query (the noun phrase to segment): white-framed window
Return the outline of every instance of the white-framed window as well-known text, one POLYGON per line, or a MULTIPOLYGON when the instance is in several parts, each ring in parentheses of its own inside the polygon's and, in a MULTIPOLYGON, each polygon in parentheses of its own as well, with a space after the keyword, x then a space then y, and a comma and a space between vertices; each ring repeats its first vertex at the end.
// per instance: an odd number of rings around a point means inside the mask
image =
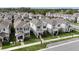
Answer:
POLYGON ((29 27, 26 29, 29 30, 29 27))
POLYGON ((24 28, 24 32, 26 30, 29 30, 29 28, 24 28))

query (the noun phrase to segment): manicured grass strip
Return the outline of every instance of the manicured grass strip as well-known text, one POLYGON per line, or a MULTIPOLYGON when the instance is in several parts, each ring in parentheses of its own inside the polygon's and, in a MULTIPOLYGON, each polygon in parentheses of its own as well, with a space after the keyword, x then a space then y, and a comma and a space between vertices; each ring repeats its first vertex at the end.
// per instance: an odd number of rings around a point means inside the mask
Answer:
POLYGON ((14 50, 11 51, 34 51, 46 48, 46 45, 52 43, 61 41, 66 40, 72 39, 70 38, 67 39, 62 39, 58 40, 45 43, 41 45, 41 44, 36 45, 28 47, 18 49, 14 50))
POLYGON ((57 42, 66 40, 70 40, 74 38, 79 38, 79 36, 75 37, 74 37, 62 39, 57 40, 48 42, 46 44, 54 43, 57 42))
MULTIPOLYGON (((25 39, 24 44, 27 44, 36 42, 41 41, 37 38, 36 37, 34 34, 31 34, 29 39, 25 39)), ((2 48, 3 49, 14 47, 21 45, 20 42, 16 43, 15 45, 11 45, 10 43, 3 45, 2 48)))
POLYGON ((61 41, 73 39, 71 38, 79 38, 79 36, 76 37, 74 37, 63 39, 57 40, 45 43, 41 44, 43 45, 40 44, 28 47, 18 49, 14 50, 11 51, 34 51, 46 48, 46 45, 52 43, 61 41))
POLYGON ((37 38, 36 37, 32 32, 29 39, 25 39, 24 44, 27 44, 36 42, 41 41, 37 38))
POLYGON ((36 45, 28 47, 18 49, 14 50, 11 51, 34 51, 39 50, 45 48, 46 48, 46 44, 41 44, 43 45, 39 44, 37 45, 36 45))
POLYGON ((57 36, 54 36, 47 32, 46 34, 42 35, 42 38, 45 40, 49 40, 55 38, 57 38, 57 36))
MULTIPOLYGON (((79 34, 79 32, 75 31, 68 33, 61 33, 61 34, 57 36, 53 36, 48 33, 48 34, 45 35, 47 36, 43 36, 43 39, 46 40, 54 39, 59 37, 59 38, 72 35, 77 34, 79 34)), ((27 44, 36 42, 41 41, 34 36, 35 35, 31 35, 31 39, 25 41, 24 43, 27 44)), ((2 49, 9 48, 21 45, 19 44, 17 44, 13 46, 9 44, 5 45, 3 45, 2 49)))
POLYGON ((54 39, 55 38, 68 36, 72 35, 79 34, 79 32, 75 31, 71 31, 73 32, 66 33, 62 33, 56 36, 51 35, 48 33, 42 36, 43 39, 46 40, 54 39))
POLYGON ((4 49, 9 48, 21 45, 20 43, 16 43, 15 45, 12 45, 9 43, 4 45, 3 44, 2 49, 4 49))

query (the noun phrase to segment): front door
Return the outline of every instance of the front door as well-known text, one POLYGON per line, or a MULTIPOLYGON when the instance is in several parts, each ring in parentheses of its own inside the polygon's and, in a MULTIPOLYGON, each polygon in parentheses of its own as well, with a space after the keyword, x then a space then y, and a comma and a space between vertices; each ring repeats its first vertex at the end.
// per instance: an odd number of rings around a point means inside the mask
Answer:
POLYGON ((58 31, 55 31, 53 34, 55 37, 58 33, 58 31))

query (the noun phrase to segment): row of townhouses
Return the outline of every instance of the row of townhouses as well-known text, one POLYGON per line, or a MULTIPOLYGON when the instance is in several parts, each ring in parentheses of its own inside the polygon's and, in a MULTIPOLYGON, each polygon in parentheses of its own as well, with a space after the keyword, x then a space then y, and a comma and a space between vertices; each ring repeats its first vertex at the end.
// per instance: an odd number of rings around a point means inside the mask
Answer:
POLYGON ((78 23, 79 23, 79 13, 69 14, 56 13, 51 13, 49 12, 45 14, 47 15, 45 16, 50 17, 58 17, 62 18, 67 19, 70 21, 76 22, 75 21, 78 23))
POLYGON ((14 20, 14 25, 15 31, 16 41, 24 41, 25 38, 29 38, 30 36, 30 31, 33 31, 34 35, 38 38, 40 35, 44 35, 47 31, 48 32, 52 35, 58 35, 61 31, 64 32, 70 32, 74 29, 73 28, 69 22, 67 21, 65 21, 65 19, 74 20, 76 20, 76 18, 73 17, 77 17, 77 21, 78 23, 79 21, 79 13, 75 13, 74 15, 64 14, 56 14, 46 13, 46 15, 36 14, 29 13, 25 12, 26 13, 22 12, 16 12, 18 13, 14 12, 8 12, 10 13, 4 12, 5 13, 0 12, 0 36, 3 40, 4 41, 2 42, 7 41, 9 40, 10 26, 11 22, 12 24, 12 20, 14 20))

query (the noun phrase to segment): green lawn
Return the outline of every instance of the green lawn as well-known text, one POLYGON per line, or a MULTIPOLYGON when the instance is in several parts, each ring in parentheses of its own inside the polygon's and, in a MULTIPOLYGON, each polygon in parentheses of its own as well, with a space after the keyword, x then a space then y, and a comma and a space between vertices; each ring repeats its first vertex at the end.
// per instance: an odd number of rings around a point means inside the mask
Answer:
MULTIPOLYGON (((36 42, 41 41, 37 38, 36 37, 33 33, 30 35, 30 38, 25 40, 24 43, 25 44, 33 43, 36 42)), ((4 49, 9 48, 21 45, 20 43, 16 43, 15 45, 10 45, 12 44, 8 43, 4 45, 3 44, 2 49, 4 49)))
POLYGON ((76 34, 79 34, 79 32, 75 31, 74 31, 67 33, 62 33, 58 35, 61 37, 68 36, 76 34))
MULTIPOLYGON (((24 44, 27 44, 36 42, 41 41, 37 38, 36 37, 33 33, 31 34, 29 39, 25 39, 24 44)), ((16 43, 15 45, 10 45, 12 44, 8 43, 4 45, 3 44, 2 49, 9 48, 21 45, 20 43, 16 43)))
POLYGON ((42 38, 45 40, 49 39, 48 40, 50 39, 57 38, 57 36, 54 36, 47 32, 46 34, 42 35, 42 38))
POLYGON ((3 44, 2 49, 4 49, 9 48, 21 45, 20 43, 16 43, 15 45, 10 45, 12 44, 8 43, 4 45, 3 44))
POLYGON ((66 33, 62 33, 56 36, 51 35, 48 33, 42 36, 43 39, 46 40, 52 39, 60 37, 71 36, 69 35, 79 34, 79 32, 75 31, 71 31, 73 32, 66 33))
MULTIPOLYGON (((73 38, 68 38, 66 39, 62 39, 58 40, 45 43, 41 45, 41 44, 36 45, 28 47, 20 48, 21 49, 11 50, 14 51, 34 51, 46 48, 47 44, 48 44, 61 41, 65 40, 69 40, 73 38)), ((79 37, 73 37, 75 38, 79 38, 79 37)))
POLYGON ((33 33, 30 35, 30 39, 25 39, 24 43, 27 44, 37 42, 41 40, 37 38, 36 37, 33 33))
POLYGON ((65 39, 56 40, 54 41, 49 42, 45 43, 48 44, 61 41, 68 40, 70 40, 74 38, 75 40, 75 38, 79 38, 79 36, 75 37, 73 37, 65 39))
POLYGON ((28 47, 17 49, 12 51, 34 51, 39 50, 45 48, 46 48, 46 44, 41 44, 43 45, 40 44, 36 45, 28 47))
POLYGON ((72 23, 75 25, 79 26, 79 23, 72 23))
MULTIPOLYGON (((76 34, 79 34, 79 32, 75 31, 68 33, 61 33, 60 35, 56 36, 51 35, 48 33, 42 36, 42 37, 44 40, 48 40, 60 37, 68 36, 76 34)), ((26 44, 32 43, 40 41, 40 39, 36 38, 34 34, 31 34, 30 37, 30 39, 23 42, 26 44)), ((12 47, 17 46, 21 45, 19 44, 21 43, 18 43, 13 46, 9 44, 3 45, 2 48, 3 49, 12 47)))

